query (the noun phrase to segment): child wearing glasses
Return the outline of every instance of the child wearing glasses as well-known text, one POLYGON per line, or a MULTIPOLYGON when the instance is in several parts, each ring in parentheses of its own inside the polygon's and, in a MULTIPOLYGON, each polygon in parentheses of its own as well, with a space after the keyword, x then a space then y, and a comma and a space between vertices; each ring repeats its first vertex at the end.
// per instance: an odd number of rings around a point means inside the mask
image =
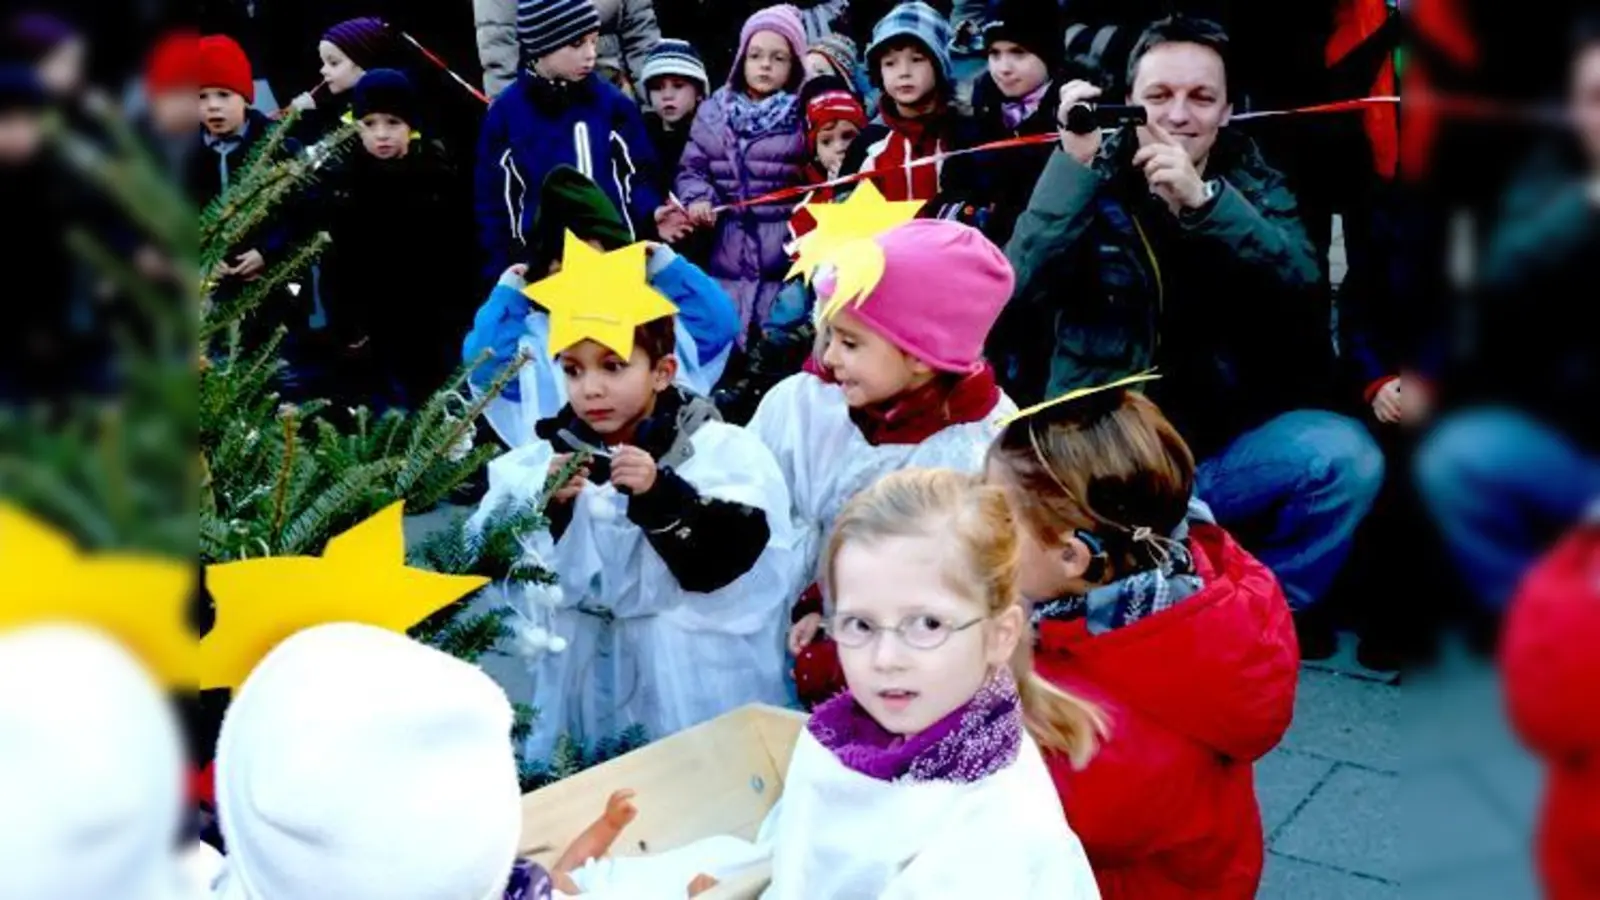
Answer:
POLYGON ((829 642, 814 642, 822 619, 820 595, 809 589, 825 535, 844 505, 858 492, 890 472, 916 466, 980 473, 986 449, 1015 407, 998 386, 982 351, 988 334, 1011 293, 1015 276, 1003 252, 975 229, 950 221, 918 218, 843 251, 815 277, 820 352, 799 372, 771 388, 748 426, 774 453, 789 485, 795 523, 806 539, 794 595, 806 597, 794 609, 789 649, 797 658, 795 677, 800 699, 809 707, 833 695, 841 685, 829 642))
POLYGON ((1046 758, 1071 826, 1081 836, 1105 898, 1254 898, 1263 861, 1262 825, 1253 787, 1252 764, 1277 744, 1291 721, 1299 656, 1287 602, 1273 574, 1234 542, 1194 495, 1194 460, 1189 448, 1154 403, 1140 393, 1116 387, 1038 410, 1009 424, 989 454, 986 479, 1009 494, 1022 527, 1019 589, 1030 603, 1038 640, 1035 671, 1058 688, 1089 699, 1104 711, 1107 730, 1091 762, 1047 749, 1046 758))

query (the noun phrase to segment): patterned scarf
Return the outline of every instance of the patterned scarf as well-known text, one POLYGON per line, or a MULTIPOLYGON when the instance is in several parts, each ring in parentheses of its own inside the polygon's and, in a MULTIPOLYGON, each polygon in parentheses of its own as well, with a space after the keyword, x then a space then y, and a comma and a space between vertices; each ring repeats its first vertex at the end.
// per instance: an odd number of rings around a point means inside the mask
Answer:
POLYGON ((1002 668, 965 704, 924 731, 908 737, 887 732, 846 691, 818 706, 808 724, 809 733, 847 768, 881 781, 976 783, 1014 763, 1020 750, 1024 726, 1017 686, 1009 669, 1002 668))
POLYGON ((1047 91, 1051 88, 1052 82, 1047 80, 1028 94, 1015 100, 1007 99, 1002 103, 1002 118, 1008 130, 1014 131, 1025 121, 1035 114, 1039 108, 1047 91))
POLYGON ((552 900, 554 889, 552 879, 543 867, 529 860, 519 860, 515 866, 503 896, 503 900, 552 900))
POLYGON ((1046 620, 1065 621, 1085 619, 1090 634, 1103 634, 1129 625, 1168 609, 1199 592, 1203 586, 1188 547, 1189 522, 1215 525, 1212 511, 1197 497, 1191 497, 1186 521, 1180 523, 1169 536, 1170 540, 1161 542, 1163 558, 1160 565, 1095 588, 1085 595, 1067 596, 1036 605, 1031 616, 1035 625, 1046 620))
POLYGON ((729 125, 737 138, 744 144, 769 134, 800 130, 800 110, 797 96, 788 92, 779 92, 758 100, 750 97, 744 92, 725 87, 730 100, 726 105, 729 125))

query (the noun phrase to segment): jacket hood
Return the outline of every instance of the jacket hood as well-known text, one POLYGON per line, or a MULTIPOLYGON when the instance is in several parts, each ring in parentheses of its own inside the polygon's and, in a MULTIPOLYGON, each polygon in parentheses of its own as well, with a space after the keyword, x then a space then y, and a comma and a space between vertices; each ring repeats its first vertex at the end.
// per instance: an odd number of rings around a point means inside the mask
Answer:
POLYGON ((1188 542, 1204 586, 1200 592, 1172 608, 1121 629, 1097 636, 1090 635, 1083 622, 1046 621, 1040 625, 1038 653, 1040 667, 1062 669, 1087 679, 1146 716, 1230 758, 1242 761, 1255 760, 1275 747, 1291 722, 1298 671, 1298 647, 1287 602, 1274 575, 1219 527, 1196 524, 1188 542))

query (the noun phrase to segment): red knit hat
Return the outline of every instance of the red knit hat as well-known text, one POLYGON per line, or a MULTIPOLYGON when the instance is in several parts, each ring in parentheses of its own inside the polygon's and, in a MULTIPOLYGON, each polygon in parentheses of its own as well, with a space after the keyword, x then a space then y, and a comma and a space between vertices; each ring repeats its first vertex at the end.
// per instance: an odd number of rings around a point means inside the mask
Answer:
POLYGON ((238 43, 232 38, 222 35, 209 35, 199 39, 197 49, 196 84, 198 88, 216 87, 232 91, 240 95, 249 103, 255 103, 255 87, 250 61, 238 43))
POLYGON ((191 93, 196 90, 199 34, 191 30, 176 30, 166 34, 155 44, 146 61, 144 86, 146 97, 153 97, 162 93, 186 91, 191 93))
POLYGON ((833 81, 840 83, 837 88, 826 86, 814 92, 807 91, 804 112, 807 131, 808 145, 814 154, 819 132, 826 126, 839 121, 851 122, 860 130, 866 128, 867 122, 865 110, 860 101, 845 87, 842 80, 829 76, 822 76, 813 82, 833 81))

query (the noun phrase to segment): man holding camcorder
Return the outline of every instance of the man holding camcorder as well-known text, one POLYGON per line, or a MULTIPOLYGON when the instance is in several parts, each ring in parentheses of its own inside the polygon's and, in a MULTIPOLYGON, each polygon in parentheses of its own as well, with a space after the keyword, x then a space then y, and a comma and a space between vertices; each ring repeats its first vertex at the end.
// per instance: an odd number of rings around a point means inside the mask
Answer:
POLYGON ((1200 460, 1196 487, 1223 523, 1277 574, 1296 610, 1320 600, 1348 556, 1352 534, 1374 501, 1382 479, 1382 454, 1360 422, 1326 410, 1334 395, 1334 355, 1327 298, 1319 262, 1283 176, 1265 163, 1251 138, 1229 127, 1228 38, 1219 26, 1204 20, 1171 17, 1147 28, 1130 55, 1127 106, 1098 105, 1101 90, 1083 81, 1069 82, 1060 91, 1061 152, 1052 157, 1007 248, 1018 277, 1017 290, 991 340, 990 354, 1008 391, 1021 405, 1156 366, 1164 376, 1149 391, 1180 429, 1200 460))

